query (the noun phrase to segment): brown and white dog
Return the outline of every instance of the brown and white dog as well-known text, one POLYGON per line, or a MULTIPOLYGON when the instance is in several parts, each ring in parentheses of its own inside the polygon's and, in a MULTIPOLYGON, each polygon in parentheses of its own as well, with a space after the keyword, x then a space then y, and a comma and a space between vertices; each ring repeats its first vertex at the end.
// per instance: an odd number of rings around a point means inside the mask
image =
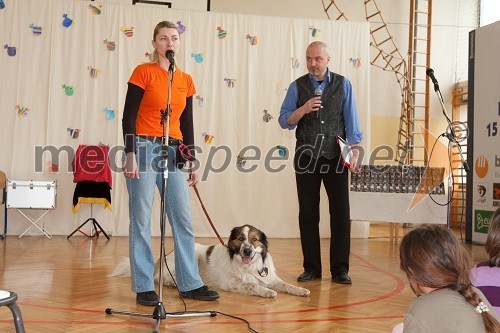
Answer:
MULTIPOLYGON (((198 262, 199 272, 204 282, 207 286, 222 290, 244 294, 272 298, 276 297, 278 291, 300 296, 310 296, 309 290, 286 283, 278 276, 271 255, 268 251, 268 243, 266 235, 258 229, 250 225, 244 225, 232 229, 227 246, 220 244, 209 246, 195 243, 195 252, 198 262)), ((130 270, 128 258, 118 265, 110 276, 130 276, 130 270)), ((166 264, 175 277, 174 252, 167 255, 166 264)), ((164 276, 164 285, 175 287, 174 282, 168 272, 164 276)), ((159 261, 155 268, 155 280, 158 281, 159 261)))

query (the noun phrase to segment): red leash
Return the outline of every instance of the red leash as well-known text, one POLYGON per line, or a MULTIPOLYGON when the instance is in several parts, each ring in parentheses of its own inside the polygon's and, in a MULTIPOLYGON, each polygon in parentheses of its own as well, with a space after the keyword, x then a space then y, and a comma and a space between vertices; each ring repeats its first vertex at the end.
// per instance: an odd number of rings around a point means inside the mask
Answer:
POLYGON ((193 187, 200 203, 205 214, 213 230, 217 236, 222 245, 225 245, 221 237, 220 236, 211 220, 211 219, 203 203, 196 185, 193 185, 193 187))
MULTIPOLYGON (((184 159, 190 162, 189 169, 189 173, 191 174, 192 161, 196 160, 195 159, 191 152, 190 153, 189 147, 182 143, 178 146, 178 151, 182 156, 184 159)), ((206 216, 213 230, 217 236, 222 245, 225 245, 223 241, 212 222, 210 217, 204 205, 198 190, 196 184, 192 186, 194 189, 199 201, 206 216)))

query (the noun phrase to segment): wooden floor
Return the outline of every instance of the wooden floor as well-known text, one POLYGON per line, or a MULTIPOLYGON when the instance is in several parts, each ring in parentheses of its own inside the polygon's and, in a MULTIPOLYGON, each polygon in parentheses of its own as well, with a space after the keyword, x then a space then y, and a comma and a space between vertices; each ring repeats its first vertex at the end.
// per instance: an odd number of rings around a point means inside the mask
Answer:
MULTIPOLYGON (((19 296, 18 303, 22 313, 26 330, 30 333, 43 332, 152 332, 157 321, 151 318, 116 314, 105 314, 106 308, 152 314, 153 308, 137 305, 128 278, 107 277, 120 258, 128 255, 128 237, 113 237, 108 241, 102 235, 95 239, 89 239, 81 235, 76 234, 68 240, 63 236, 57 236, 50 240, 45 237, 22 237, 10 236, 0 242, 0 289, 15 291, 19 296)), ((324 269, 322 280, 299 284, 311 290, 311 296, 305 298, 279 293, 275 299, 266 299, 254 296, 246 296, 220 291, 221 298, 214 302, 186 300, 187 309, 191 311, 216 311, 246 319, 256 332, 319 332, 390 332, 393 326, 402 321, 407 306, 414 297, 403 274, 399 271, 398 244, 390 240, 387 223, 371 226, 370 239, 352 239, 350 274, 354 283, 349 286, 330 283, 329 271, 324 269)), ((183 332, 250 332, 243 322, 217 313, 215 317, 168 317, 161 321, 160 332, 178 333, 183 332)), ((297 285, 296 278, 302 271, 299 239, 270 239, 270 249, 281 279, 297 285)), ((183 305, 175 290, 164 289, 164 305, 168 313, 183 311, 183 305)), ((15 332, 10 311, 5 307, 0 307, 0 332, 15 332)), ((469 246, 474 262, 487 258, 481 245, 469 246)), ((323 239, 321 245, 323 253, 323 267, 328 268, 328 239, 323 239)), ((204 244, 217 244, 217 238, 196 240, 204 244)), ((159 254, 159 238, 154 238, 154 250, 159 254)), ((167 251, 172 250, 172 239, 167 239, 167 251)))

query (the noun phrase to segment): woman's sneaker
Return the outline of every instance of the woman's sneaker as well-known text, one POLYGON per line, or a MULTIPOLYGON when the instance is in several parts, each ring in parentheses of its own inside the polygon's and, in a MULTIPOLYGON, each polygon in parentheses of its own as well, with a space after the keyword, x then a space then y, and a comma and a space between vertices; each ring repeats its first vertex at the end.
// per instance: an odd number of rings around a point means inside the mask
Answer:
POLYGON ((183 298, 190 298, 205 301, 213 301, 219 298, 219 294, 215 291, 208 289, 209 288, 205 285, 201 287, 190 291, 179 292, 183 298))
POLYGON ((148 292, 143 292, 137 293, 137 297, 136 299, 139 304, 147 306, 155 306, 157 305, 159 301, 157 293, 154 291, 146 291, 148 292))

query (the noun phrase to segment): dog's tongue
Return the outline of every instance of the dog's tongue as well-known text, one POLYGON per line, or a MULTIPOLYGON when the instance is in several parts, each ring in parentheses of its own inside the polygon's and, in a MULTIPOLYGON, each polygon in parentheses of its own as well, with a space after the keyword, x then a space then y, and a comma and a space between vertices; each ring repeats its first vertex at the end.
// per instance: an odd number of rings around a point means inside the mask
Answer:
POLYGON ((250 264, 250 263, 252 259, 251 257, 242 257, 243 262, 246 264, 250 264))

